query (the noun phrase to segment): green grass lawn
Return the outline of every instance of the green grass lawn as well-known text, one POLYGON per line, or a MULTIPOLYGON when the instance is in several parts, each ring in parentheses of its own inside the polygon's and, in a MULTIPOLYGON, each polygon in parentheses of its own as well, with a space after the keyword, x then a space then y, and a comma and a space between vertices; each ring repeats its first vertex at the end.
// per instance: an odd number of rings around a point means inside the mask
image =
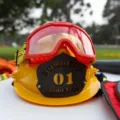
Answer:
POLYGON ((100 49, 101 48, 97 49, 96 48, 97 60, 106 60, 104 59, 109 60, 113 60, 111 59, 115 60, 113 59, 117 60, 120 60, 120 47, 119 49, 117 48, 102 48, 100 49))
POLYGON ((15 53, 17 50, 18 49, 20 48, 8 47, 0 47, 0 57, 4 58, 8 60, 10 60, 14 59, 15 53))
MULTIPOLYGON (((120 60, 120 49, 112 48, 105 48, 107 49, 102 48, 100 49, 96 49, 97 59, 98 60, 103 59, 101 60, 107 59, 107 60, 111 59, 115 59, 120 60)), ((14 59, 15 53, 17 49, 18 49, 20 48, 6 47, 0 47, 0 57, 4 58, 8 60, 14 59)))

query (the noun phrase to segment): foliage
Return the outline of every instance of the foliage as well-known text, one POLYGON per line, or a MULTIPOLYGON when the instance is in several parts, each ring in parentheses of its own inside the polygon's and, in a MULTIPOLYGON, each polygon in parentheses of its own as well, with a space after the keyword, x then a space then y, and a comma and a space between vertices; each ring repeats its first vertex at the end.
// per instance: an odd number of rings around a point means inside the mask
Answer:
POLYGON ((119 14, 120 10, 120 0, 107 0, 103 13, 103 17, 104 17, 108 19, 108 27, 109 25, 112 29, 112 34, 110 34, 114 37, 112 38, 115 39, 115 43, 118 44, 120 44, 120 12, 119 14))
POLYGON ((29 9, 27 8, 31 8, 36 5, 36 2, 33 0, 0 0, 0 31, 4 33, 4 32, 8 32, 10 31, 15 32, 16 30, 20 30, 22 28, 27 26, 28 25, 33 25, 35 22, 35 20, 31 18, 29 18, 29 9))
POLYGON ((103 13, 103 17, 107 19, 108 21, 108 23, 106 24, 101 25, 97 25, 94 23, 93 22, 92 26, 88 26, 86 29, 91 36, 93 40, 94 43, 97 44, 116 44, 116 45, 120 44, 120 17, 119 13, 120 9, 120 0, 107 0, 103 13))
MULTIPOLYGON (((42 24, 48 21, 55 20, 64 21, 68 21, 72 22, 71 17, 71 10, 74 8, 74 13, 83 16, 84 12, 83 7, 86 9, 91 7, 90 3, 85 3, 84 0, 0 0, 0 32, 5 33, 13 33, 19 30, 21 30, 25 27, 32 26, 36 24, 42 24), (31 18, 30 16, 30 12, 35 8, 39 8, 43 11, 42 12, 39 18, 31 18), (77 4, 79 4, 78 7, 75 8, 73 7, 77 4)), ((93 11, 90 11, 90 15, 92 12, 93 11)))
POLYGON ((92 26, 90 26, 86 27, 86 30, 90 35, 92 39, 94 44, 116 44, 116 40, 113 35, 113 31, 114 33, 113 28, 113 27, 109 25, 103 25, 99 26, 101 25, 97 25, 94 23, 93 22, 92 26))
POLYGON ((113 24, 115 24, 120 23, 120 17, 119 13, 120 9, 120 0, 107 0, 103 13, 103 17, 107 17, 109 22, 113 24))
POLYGON ((90 3, 85 3, 84 0, 50 0, 52 1, 48 0, 44 0, 43 4, 43 8, 42 9, 44 14, 42 14, 41 19, 41 24, 42 24, 48 21, 49 19, 50 21, 53 20, 64 21, 73 22, 71 18, 71 14, 73 9, 74 9, 74 14, 77 14, 81 16, 81 17, 83 16, 85 11, 84 11, 83 7, 87 8, 86 9, 91 7, 90 3), (77 4, 79 4, 79 6, 75 8, 73 7, 77 4), (51 13, 47 12, 50 10, 51 10, 51 13))

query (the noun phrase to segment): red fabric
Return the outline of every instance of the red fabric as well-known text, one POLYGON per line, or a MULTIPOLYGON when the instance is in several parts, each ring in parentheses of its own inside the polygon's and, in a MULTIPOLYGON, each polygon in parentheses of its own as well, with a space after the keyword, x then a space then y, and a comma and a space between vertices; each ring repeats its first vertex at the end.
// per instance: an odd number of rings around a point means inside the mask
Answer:
POLYGON ((7 61, 4 59, 0 58, 0 74, 9 73, 10 74, 17 69, 17 68, 14 61, 13 60, 9 61, 7 61))
POLYGON ((119 118, 120 116, 120 102, 118 98, 117 97, 115 89, 116 83, 117 82, 106 82, 104 86, 106 89, 106 91, 110 100, 112 104, 112 106, 117 114, 119 118))

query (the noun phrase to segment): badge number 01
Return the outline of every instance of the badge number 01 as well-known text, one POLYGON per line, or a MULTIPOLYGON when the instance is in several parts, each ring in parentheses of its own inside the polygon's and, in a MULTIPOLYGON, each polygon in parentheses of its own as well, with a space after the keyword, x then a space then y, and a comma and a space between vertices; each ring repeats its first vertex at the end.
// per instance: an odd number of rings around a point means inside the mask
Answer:
POLYGON ((65 84, 69 85, 73 84, 72 77, 72 72, 69 73, 65 75, 64 75, 61 73, 57 73, 53 76, 53 80, 56 85, 62 85, 64 81, 65 77, 67 77, 67 83, 65 84))

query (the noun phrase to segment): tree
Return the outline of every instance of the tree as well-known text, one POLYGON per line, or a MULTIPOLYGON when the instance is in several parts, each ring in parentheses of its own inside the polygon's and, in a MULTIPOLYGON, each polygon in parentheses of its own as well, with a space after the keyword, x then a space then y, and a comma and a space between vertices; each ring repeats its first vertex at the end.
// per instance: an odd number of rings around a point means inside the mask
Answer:
POLYGON ((97 25, 94 23, 90 26, 86 27, 86 30, 91 37, 93 41, 94 44, 115 44, 113 33, 112 28, 113 30, 112 26, 108 26, 107 24, 103 25, 97 25))
MULTIPOLYGON (((84 0, 55 0, 49 1, 51 0, 45 0, 44 3, 43 9, 42 9, 44 14, 42 14, 41 19, 41 24, 42 24, 49 20, 55 20, 64 21, 73 22, 71 18, 71 13, 74 8, 74 14, 77 14, 81 16, 82 17, 83 17, 85 10, 85 9, 89 9, 91 7, 90 3, 85 3, 84 0), (49 8, 50 9, 52 10, 50 14, 48 12, 49 8), (79 6, 75 8, 74 7, 77 3, 79 6), (82 8, 85 7, 84 9, 82 8)), ((92 11, 90 11, 91 16, 92 15, 92 11)))
POLYGON ((120 14, 119 16, 120 8, 120 0, 107 0, 103 13, 103 17, 107 18, 108 20, 108 27, 111 26, 112 30, 112 35, 114 39, 116 44, 120 43, 120 14))
POLYGON ((31 25, 34 24, 35 20, 32 20, 34 19, 28 17, 29 11, 28 7, 29 8, 30 8, 36 4, 37 3, 33 1, 35 0, 0 0, 0 31, 3 32, 7 32, 11 31, 13 32, 17 30, 19 30, 27 25, 31 25))
MULTIPOLYGON (((22 28, 35 25, 36 24, 42 24, 48 21, 55 20, 64 21, 68 21, 72 22, 71 17, 71 10, 74 8, 74 13, 75 13, 82 16, 84 15, 84 12, 83 7, 89 8, 92 6, 88 3, 85 3, 84 0, 0 0, 0 32, 5 33, 14 33, 15 31, 22 30, 22 28), (41 8, 42 10, 42 14, 39 18, 35 19, 36 18, 31 18, 29 14, 30 14, 32 8, 41 8), (75 8, 73 7, 77 4, 79 4, 78 7, 75 8)), ((90 11, 90 14, 92 14, 92 11, 90 11)))

